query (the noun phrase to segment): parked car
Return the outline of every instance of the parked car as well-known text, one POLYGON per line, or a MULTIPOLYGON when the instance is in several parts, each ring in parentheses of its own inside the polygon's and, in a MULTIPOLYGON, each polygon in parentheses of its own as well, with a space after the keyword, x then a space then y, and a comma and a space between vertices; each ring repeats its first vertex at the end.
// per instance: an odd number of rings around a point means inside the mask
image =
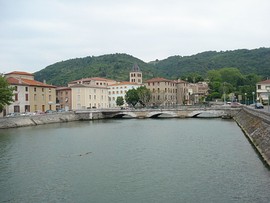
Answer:
POLYGON ((51 114, 56 112, 57 111, 50 110, 46 110, 45 113, 47 114, 51 114))
POLYGON ((236 108, 241 106, 243 104, 241 104, 237 102, 231 102, 230 104, 232 108, 236 108))
POLYGON ((255 109, 263 109, 264 107, 262 104, 257 102, 256 104, 255 102, 255 109))
POLYGON ((20 116, 20 113, 15 113, 17 112, 13 113, 10 113, 5 116, 7 117, 11 117, 20 116))

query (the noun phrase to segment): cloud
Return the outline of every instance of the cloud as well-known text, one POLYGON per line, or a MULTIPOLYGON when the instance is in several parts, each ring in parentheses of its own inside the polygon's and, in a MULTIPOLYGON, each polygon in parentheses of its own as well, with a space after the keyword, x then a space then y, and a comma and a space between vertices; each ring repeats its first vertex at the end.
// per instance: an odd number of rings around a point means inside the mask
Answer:
POLYGON ((83 0, 74 1, 68 0, 49 0, 45 1, 39 0, 16 0, 0 1, 0 53, 0 72, 6 72, 14 70, 36 71, 58 61, 78 57, 124 52, 147 61, 165 58, 171 55, 188 55, 209 50, 224 50, 244 48, 270 47, 270 29, 268 25, 270 1, 264 0, 230 0, 226 1, 220 0, 213 1, 207 0, 203 1, 193 0, 186 1, 180 0, 157 1, 149 0, 126 1, 122 0, 110 1, 101 0, 97 1, 93 0, 89 1, 83 0))

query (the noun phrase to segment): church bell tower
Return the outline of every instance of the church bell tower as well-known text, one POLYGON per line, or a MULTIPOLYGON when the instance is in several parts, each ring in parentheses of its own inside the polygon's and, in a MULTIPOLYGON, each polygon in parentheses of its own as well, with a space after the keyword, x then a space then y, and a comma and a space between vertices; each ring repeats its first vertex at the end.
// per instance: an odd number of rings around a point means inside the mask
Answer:
POLYGON ((138 65, 136 64, 138 63, 135 63, 132 68, 131 72, 130 73, 130 82, 134 82, 140 84, 142 84, 142 73, 138 65))

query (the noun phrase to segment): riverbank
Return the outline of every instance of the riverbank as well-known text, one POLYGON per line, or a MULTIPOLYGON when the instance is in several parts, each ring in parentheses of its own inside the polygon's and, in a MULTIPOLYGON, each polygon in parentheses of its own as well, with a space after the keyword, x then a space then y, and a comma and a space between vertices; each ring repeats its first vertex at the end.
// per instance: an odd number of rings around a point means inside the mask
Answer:
POLYGON ((264 112, 249 108, 243 108, 238 114, 233 117, 245 134, 250 141, 258 151, 266 163, 270 166, 270 115, 268 112, 264 112))
POLYGON ((78 121, 79 119, 78 115, 77 115, 73 112, 63 112, 65 113, 45 114, 29 116, 8 117, 2 118, 0 120, 0 129, 10 128, 21 127, 31 126, 48 124, 52 123, 69 122, 74 121, 78 121))

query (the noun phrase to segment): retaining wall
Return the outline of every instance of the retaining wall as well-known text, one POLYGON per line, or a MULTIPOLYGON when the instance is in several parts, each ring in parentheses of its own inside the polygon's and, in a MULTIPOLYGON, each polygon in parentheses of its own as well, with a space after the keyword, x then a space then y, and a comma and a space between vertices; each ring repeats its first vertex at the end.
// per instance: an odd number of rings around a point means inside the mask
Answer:
POLYGON ((79 120, 79 116, 72 112, 66 112, 64 113, 50 114, 46 114, 30 116, 21 116, 15 117, 1 118, 0 121, 0 129, 3 128, 8 128, 19 127, 30 126, 46 124, 52 123, 67 122, 71 121, 75 121, 79 120))
POLYGON ((234 116, 234 119, 242 129, 261 155, 267 164, 270 166, 270 113, 244 107, 239 113, 234 116))

